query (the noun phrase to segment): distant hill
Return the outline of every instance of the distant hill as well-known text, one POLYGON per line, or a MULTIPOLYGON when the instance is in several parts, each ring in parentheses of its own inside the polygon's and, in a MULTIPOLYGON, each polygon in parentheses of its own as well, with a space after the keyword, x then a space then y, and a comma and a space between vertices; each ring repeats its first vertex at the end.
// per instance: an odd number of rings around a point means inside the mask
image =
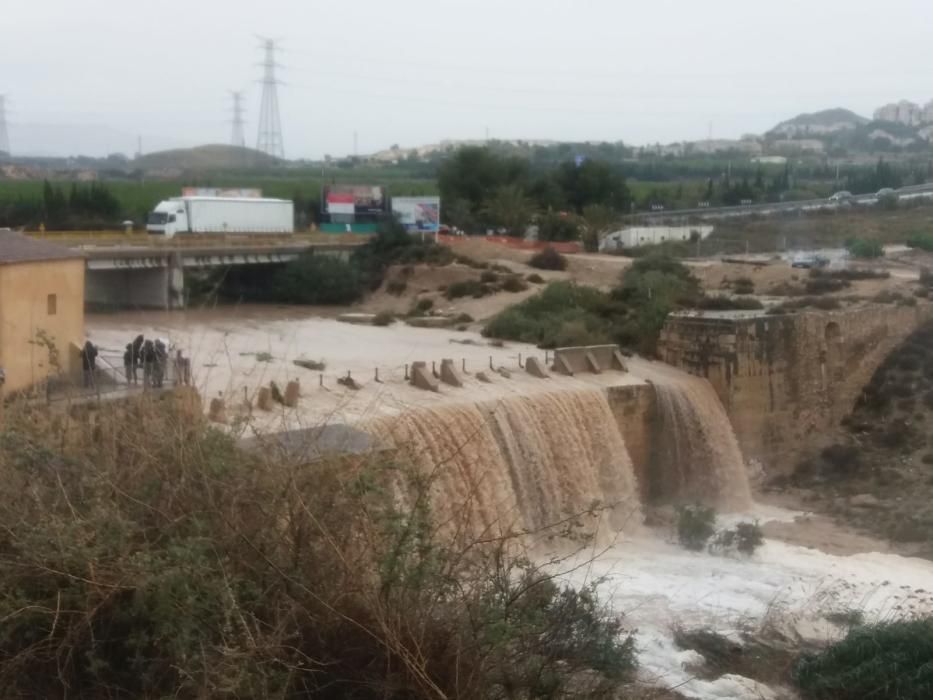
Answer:
POLYGON ((151 171, 178 170, 182 171, 201 170, 217 170, 272 167, 284 161, 253 149, 220 144, 213 144, 193 148, 169 150, 150 153, 134 160, 132 166, 142 170, 151 171))
POLYGON ((785 138, 802 137, 817 137, 842 131, 855 129, 869 123, 870 120, 844 108, 835 108, 817 112, 802 114, 780 123, 766 135, 785 138))

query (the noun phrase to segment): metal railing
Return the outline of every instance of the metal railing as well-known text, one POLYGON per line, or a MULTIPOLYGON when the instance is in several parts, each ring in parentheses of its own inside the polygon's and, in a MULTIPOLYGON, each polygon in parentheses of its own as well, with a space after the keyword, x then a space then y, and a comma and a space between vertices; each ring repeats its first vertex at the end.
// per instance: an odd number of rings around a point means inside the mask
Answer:
POLYGON ((151 390, 160 391, 173 388, 179 384, 190 382, 190 373, 185 371, 185 366, 179 367, 175 357, 170 356, 161 361, 147 364, 142 362, 134 368, 129 368, 129 377, 125 367, 112 364, 105 356, 98 356, 96 366, 90 370, 82 370, 50 376, 45 383, 45 398, 48 403, 67 400, 83 401, 104 398, 113 398, 151 390))

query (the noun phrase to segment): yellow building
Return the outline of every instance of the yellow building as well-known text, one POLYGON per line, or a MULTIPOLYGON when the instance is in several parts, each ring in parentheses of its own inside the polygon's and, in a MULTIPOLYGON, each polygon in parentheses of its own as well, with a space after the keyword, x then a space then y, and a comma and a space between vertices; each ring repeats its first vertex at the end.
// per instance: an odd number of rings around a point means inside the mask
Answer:
POLYGON ((36 240, 11 232, 0 232, 0 367, 5 372, 4 394, 20 390, 41 382, 51 374, 81 374, 81 365, 78 353, 84 342, 84 301, 85 263, 80 253, 45 241, 36 240))

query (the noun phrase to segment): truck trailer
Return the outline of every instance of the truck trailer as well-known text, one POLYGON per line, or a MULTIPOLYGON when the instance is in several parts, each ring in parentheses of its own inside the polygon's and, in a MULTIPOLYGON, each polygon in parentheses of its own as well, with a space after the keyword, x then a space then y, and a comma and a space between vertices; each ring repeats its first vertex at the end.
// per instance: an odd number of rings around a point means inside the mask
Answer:
POLYGON ((231 197, 183 196, 161 201, 149 215, 147 222, 147 233, 155 235, 162 235, 169 238, 177 234, 289 234, 294 233, 294 206, 292 201, 288 200, 252 197, 235 198, 231 197))

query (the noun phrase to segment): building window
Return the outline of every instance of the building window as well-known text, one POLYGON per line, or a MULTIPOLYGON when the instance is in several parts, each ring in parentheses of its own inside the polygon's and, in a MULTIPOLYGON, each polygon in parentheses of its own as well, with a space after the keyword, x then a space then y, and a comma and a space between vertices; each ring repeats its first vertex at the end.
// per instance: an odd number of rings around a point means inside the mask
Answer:
POLYGON ((49 294, 47 297, 47 314, 51 316, 56 315, 57 311, 57 294, 49 294))

